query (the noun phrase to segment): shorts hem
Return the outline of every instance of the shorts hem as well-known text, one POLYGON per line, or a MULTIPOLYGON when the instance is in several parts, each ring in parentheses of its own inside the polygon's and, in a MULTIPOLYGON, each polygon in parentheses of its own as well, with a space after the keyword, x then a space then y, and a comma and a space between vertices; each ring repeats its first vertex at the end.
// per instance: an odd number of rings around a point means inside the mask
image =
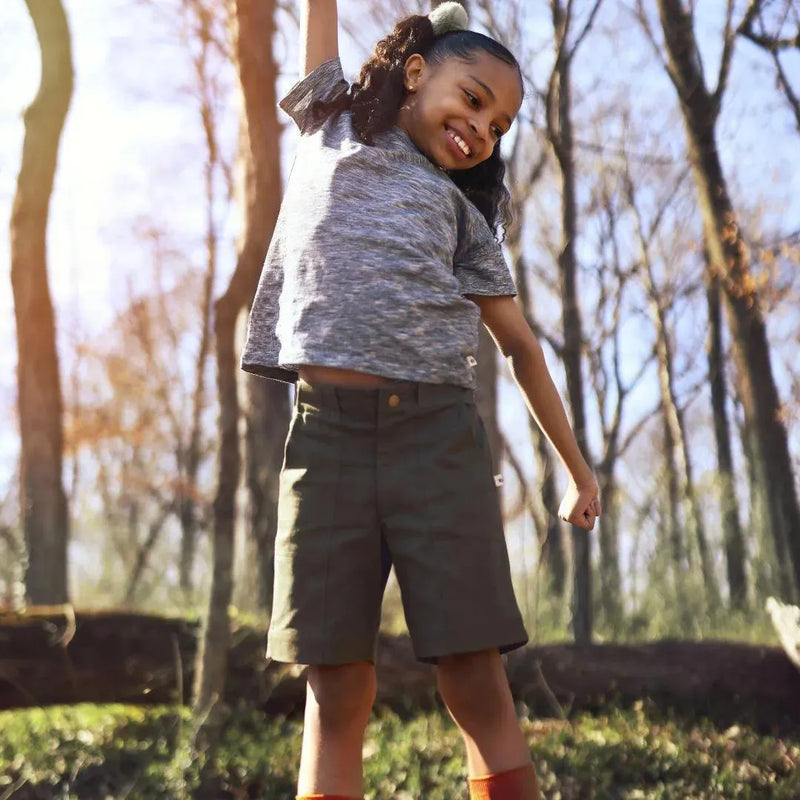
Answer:
POLYGON ((376 657, 376 646, 370 645, 366 647, 344 646, 333 646, 320 642, 311 642, 303 641, 293 632, 268 635, 268 642, 266 654, 267 658, 277 662, 283 663, 307 665, 338 665, 361 662, 368 662, 375 663, 376 657))
POLYGON ((493 631, 491 635, 480 637, 473 635, 466 636, 450 640, 443 640, 422 644, 414 644, 414 650, 417 660, 426 663, 436 663, 439 658, 446 656, 463 654, 493 649, 498 649, 501 654, 520 648, 526 645, 529 639, 526 631, 521 624, 509 629, 505 635, 493 631))

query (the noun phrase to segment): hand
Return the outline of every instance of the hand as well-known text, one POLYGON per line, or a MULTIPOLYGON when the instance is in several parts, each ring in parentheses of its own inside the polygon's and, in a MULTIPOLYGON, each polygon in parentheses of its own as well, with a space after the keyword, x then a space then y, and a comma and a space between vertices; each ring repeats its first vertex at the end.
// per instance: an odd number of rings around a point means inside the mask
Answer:
POLYGON ((601 513, 601 506, 599 496, 599 489, 596 481, 579 486, 570 480, 568 489, 559 508, 558 515, 560 519, 587 530, 592 530, 596 519, 601 513))

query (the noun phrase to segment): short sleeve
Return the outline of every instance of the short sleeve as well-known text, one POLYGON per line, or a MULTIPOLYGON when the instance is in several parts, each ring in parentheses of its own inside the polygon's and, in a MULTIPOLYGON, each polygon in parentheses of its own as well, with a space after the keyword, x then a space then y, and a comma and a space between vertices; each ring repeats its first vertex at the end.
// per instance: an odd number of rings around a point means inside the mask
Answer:
POLYGON ((348 90, 349 86, 344 77, 340 59, 336 57, 321 64, 295 85, 278 104, 294 121, 302 134, 313 132, 316 126, 313 116, 314 106, 320 102, 330 102, 348 90))
POLYGON ((459 240, 454 259, 454 273, 463 295, 506 296, 516 296, 516 289, 500 245, 482 214, 470 202, 459 225, 459 240))

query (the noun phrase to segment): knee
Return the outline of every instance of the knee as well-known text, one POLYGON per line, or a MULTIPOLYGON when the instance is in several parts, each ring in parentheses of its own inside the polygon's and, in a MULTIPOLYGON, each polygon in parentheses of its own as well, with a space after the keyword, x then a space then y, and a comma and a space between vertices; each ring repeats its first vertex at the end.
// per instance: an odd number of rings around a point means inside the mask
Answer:
POLYGON ((320 726, 325 729, 334 729, 366 726, 376 695, 377 683, 374 665, 366 662, 333 666, 313 666, 309 668, 308 677, 307 709, 317 717, 320 726))
POLYGON ((470 727, 474 724, 484 727, 498 721, 514 709, 502 658, 497 650, 484 651, 440 658, 437 667, 437 687, 454 720, 462 727, 470 727))

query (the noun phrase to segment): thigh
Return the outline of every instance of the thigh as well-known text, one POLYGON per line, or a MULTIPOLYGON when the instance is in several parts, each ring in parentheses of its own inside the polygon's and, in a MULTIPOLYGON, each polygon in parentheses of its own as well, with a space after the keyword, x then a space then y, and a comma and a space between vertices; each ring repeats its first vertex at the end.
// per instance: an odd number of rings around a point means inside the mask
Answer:
POLYGON ((300 403, 294 413, 287 440, 281 477, 275 556, 275 577, 272 618, 269 634, 268 655, 275 660, 313 664, 336 664, 373 660, 382 593, 381 543, 370 480, 370 447, 358 431, 354 431, 335 409, 321 409, 300 403))
POLYGON ((486 434, 473 402, 461 401, 452 404, 419 426, 413 450, 408 450, 406 464, 399 459, 397 481, 405 495, 387 524, 387 538, 399 581, 408 624, 418 658, 434 661, 444 655, 498 648, 503 652, 525 643, 527 637, 514 594, 498 496, 486 434))

